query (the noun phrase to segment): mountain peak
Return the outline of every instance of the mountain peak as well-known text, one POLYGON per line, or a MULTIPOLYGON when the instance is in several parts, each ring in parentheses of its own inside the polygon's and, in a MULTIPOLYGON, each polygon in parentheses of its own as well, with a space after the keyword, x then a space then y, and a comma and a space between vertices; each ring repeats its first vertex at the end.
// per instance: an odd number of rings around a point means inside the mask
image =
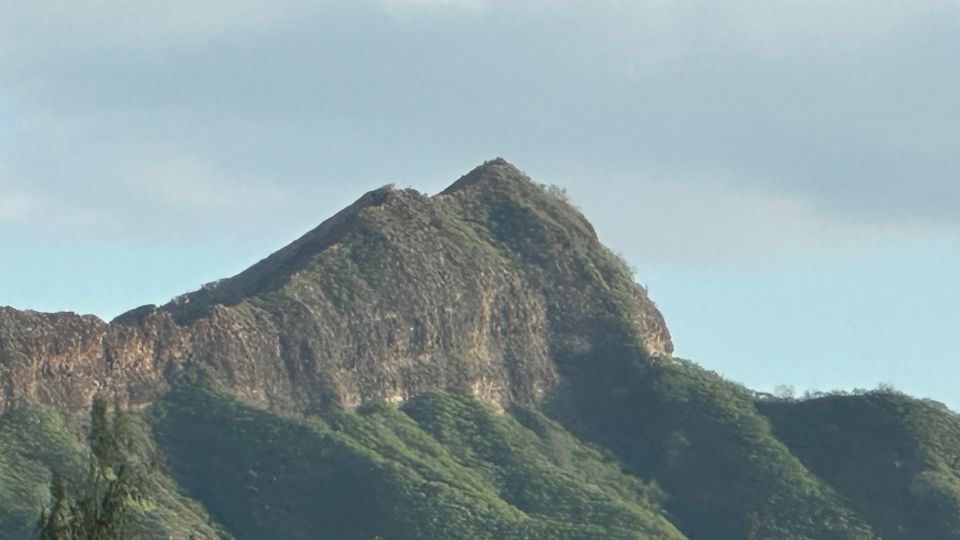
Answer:
POLYGON ((450 194, 478 186, 500 187, 501 188, 512 185, 533 185, 532 180, 517 167, 501 157, 497 157, 478 166, 448 187, 442 194, 450 194))
MULTIPOLYGON (((566 243, 560 237, 569 233, 596 243, 598 239, 592 227, 579 211, 544 185, 535 182, 517 167, 499 156, 479 165, 452 184, 434 200, 412 189, 397 189, 392 183, 369 192, 295 241, 235 276, 204 285, 201 289, 178 297, 160 309, 169 312, 180 324, 188 324, 208 314, 214 305, 232 305, 282 288, 302 272, 308 272, 297 281, 313 281, 318 278, 313 262, 348 244, 359 242, 367 246, 357 250, 363 251, 383 240, 382 252, 374 255, 375 261, 396 249, 414 255, 426 255, 431 244, 444 241, 445 230, 436 224, 449 219, 454 229, 470 222, 472 227, 483 223, 495 236, 505 234, 496 223, 500 220, 511 220, 503 212, 510 206, 531 214, 513 216, 534 229, 545 227, 543 232, 555 227, 565 232, 546 232, 550 239, 539 243, 545 254, 558 245, 566 243), (444 198, 455 195, 456 201, 441 202, 444 198)), ((118 317, 116 321, 123 324, 136 324, 157 308, 145 306, 118 317)), ((564 257, 568 255, 557 252, 548 257, 564 257)))
POLYGON ((0 538, 30 537, 53 470, 79 478, 86 449, 78 448, 72 420, 53 413, 87 411, 93 395, 111 396, 144 422, 126 460, 146 464, 162 451, 170 468, 148 467, 152 513, 135 512, 147 536, 216 538, 222 536, 432 539, 445 538, 831 538, 840 540, 937 538, 960 540, 960 417, 931 404, 892 394, 837 395, 813 400, 763 398, 688 361, 671 358, 672 343, 664 319, 622 260, 600 243, 586 220, 557 189, 533 182, 515 167, 500 158, 477 167, 436 198, 389 186, 371 191, 312 231, 235 277, 205 286, 162 307, 144 306, 108 325, 93 316, 23 312, 0 307, 0 415, 0 438, 0 538))
MULTIPOLYGON (((162 308, 173 313, 180 322, 188 322, 207 313, 208 308, 216 304, 233 304, 245 298, 253 296, 267 289, 281 285, 304 260, 334 245, 353 228, 363 210, 384 205, 402 193, 394 184, 388 184, 364 194, 354 202, 296 240, 237 275, 206 284, 201 289, 179 296, 162 308)), ((119 324, 136 324, 145 316, 156 309, 152 306, 143 306, 123 314, 115 319, 119 324)))

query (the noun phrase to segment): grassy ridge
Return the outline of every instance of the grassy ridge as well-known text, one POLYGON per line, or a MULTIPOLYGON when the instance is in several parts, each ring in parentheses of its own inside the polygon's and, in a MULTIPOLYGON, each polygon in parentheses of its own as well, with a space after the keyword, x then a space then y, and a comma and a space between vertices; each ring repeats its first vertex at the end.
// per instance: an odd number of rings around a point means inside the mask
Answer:
MULTIPOLYGON (((399 407, 381 404, 309 417, 284 416, 261 410, 203 385, 183 385, 146 412, 131 434, 132 450, 147 459, 162 447, 174 478, 159 473, 153 480, 152 497, 138 509, 137 538, 389 538, 684 538, 671 521, 694 538, 944 538, 960 538, 960 420, 955 413, 899 394, 877 393, 802 401, 754 400, 753 394, 690 363, 677 361, 656 368, 612 369, 623 363, 612 360, 593 380, 584 375, 578 391, 588 392, 591 383, 610 389, 608 402, 592 397, 590 410, 579 404, 579 415, 598 415, 592 425, 619 457, 585 444, 534 408, 519 406, 501 414, 467 397, 443 393, 424 394, 399 407), (655 478, 669 493, 620 471, 624 463, 638 476, 655 478), (620 413, 599 416, 610 404, 620 408, 620 413), (213 525, 200 502, 219 523, 213 525)), ((0 417, 0 535, 5 538, 29 538, 39 507, 46 502, 51 469, 81 479, 85 454, 79 422, 44 407, 31 407, 0 417)), ((576 405, 579 396, 573 391, 564 398, 576 405)))
POLYGON ((776 434, 805 465, 843 494, 860 513, 868 518, 882 537, 887 539, 934 538, 943 539, 960 538, 960 416, 936 405, 891 392, 873 392, 860 395, 837 395, 802 401, 782 400, 759 402, 759 407, 771 420, 776 434))
POLYGON ((591 352, 602 356, 573 362, 569 369, 578 376, 565 397, 563 415, 575 415, 578 431, 614 450, 623 463, 643 478, 655 478, 670 497, 667 505, 680 529, 693 538, 816 538, 874 538, 872 528, 830 486, 808 470, 774 435, 765 419, 755 410, 751 393, 691 363, 677 360, 653 366, 640 361, 628 362, 622 355, 602 359, 603 349, 591 352))
POLYGON ((649 354, 650 336, 661 330, 659 317, 623 262, 600 243, 579 213, 561 198, 530 182, 499 183, 495 189, 478 189, 474 195, 476 219, 494 244, 500 247, 541 291, 545 299, 551 330, 552 357, 565 382, 548 403, 550 414, 579 436, 607 447, 638 477, 656 480, 668 495, 666 506, 680 529, 690 537, 711 539, 776 538, 872 538, 875 531, 828 485, 816 477, 774 436, 765 417, 756 412, 752 393, 690 362, 649 354))
POLYGON ((683 538, 663 515, 657 503, 655 490, 621 473, 615 461, 580 442, 541 415, 528 409, 512 415, 500 415, 471 399, 447 394, 424 395, 401 409, 383 405, 367 407, 358 412, 333 412, 322 417, 298 418, 280 416, 250 407, 219 393, 197 387, 175 391, 153 413, 159 440, 168 453, 173 472, 188 492, 205 504, 215 518, 238 538, 444 538, 683 538))

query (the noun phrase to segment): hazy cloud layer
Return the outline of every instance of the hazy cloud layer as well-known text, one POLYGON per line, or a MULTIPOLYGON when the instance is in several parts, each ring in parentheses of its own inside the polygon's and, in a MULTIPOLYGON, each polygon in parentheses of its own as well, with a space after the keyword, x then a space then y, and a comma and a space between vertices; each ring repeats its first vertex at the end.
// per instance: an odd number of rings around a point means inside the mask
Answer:
MULTIPOLYGON (((228 2, 13 1, 0 4, 0 220, 7 226, 43 226, 76 234, 78 228, 140 236, 276 231, 285 216, 297 223, 316 221, 363 190, 392 180, 433 191, 477 162, 501 153, 541 180, 566 183, 602 225, 628 201, 673 222, 644 246, 652 257, 731 257, 847 245, 869 236, 958 234, 960 220, 960 71, 954 67, 960 44, 960 4, 953 1, 623 1, 373 0, 363 2, 287 0, 228 2)), ((607 221, 607 230, 640 226, 629 213, 625 222, 607 221)))
POLYGON ((33 205, 33 201, 30 196, 14 192, 4 192, 0 197, 0 223, 7 223, 19 221, 28 216, 33 205))

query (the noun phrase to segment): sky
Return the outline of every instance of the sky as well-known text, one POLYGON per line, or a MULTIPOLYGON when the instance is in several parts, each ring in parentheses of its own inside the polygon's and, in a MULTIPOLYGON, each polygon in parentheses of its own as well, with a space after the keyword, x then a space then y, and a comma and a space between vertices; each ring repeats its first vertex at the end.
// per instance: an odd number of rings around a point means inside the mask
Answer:
POLYGON ((141 0, 0 0, 0 277, 0 304, 25 309, 88 312, 109 319, 138 304, 159 303, 215 279, 235 274, 308 230, 370 189, 392 182, 434 194, 482 161, 502 155, 540 182, 564 186, 607 244, 625 256, 668 320, 679 355, 764 392, 792 384, 798 391, 867 388, 883 383, 960 408, 960 100, 960 3, 955 0, 590 0, 141 0))

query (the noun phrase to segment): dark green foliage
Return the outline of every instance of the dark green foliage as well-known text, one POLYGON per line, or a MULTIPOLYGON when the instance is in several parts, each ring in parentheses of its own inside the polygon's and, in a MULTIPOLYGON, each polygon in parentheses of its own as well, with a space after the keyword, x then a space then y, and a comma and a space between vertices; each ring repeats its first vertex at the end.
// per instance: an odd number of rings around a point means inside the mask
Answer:
MULTIPOLYGON (((87 431, 90 422, 63 416, 50 408, 38 406, 20 409, 0 417, 0 538, 27 539, 37 536, 38 515, 44 510, 47 516, 58 516, 53 522, 70 523, 71 532, 75 528, 74 516, 79 513, 78 495, 90 494, 86 487, 91 483, 91 455, 87 449, 86 436, 78 433, 87 431)), ((158 455, 143 424, 135 413, 126 412, 118 433, 123 443, 119 445, 128 456, 120 459, 134 465, 125 475, 150 464, 141 497, 127 499, 131 504, 125 506, 129 527, 128 537, 163 540, 170 538, 215 538, 220 536, 198 505, 181 496, 172 480, 153 468, 158 455)), ((105 487, 114 474, 99 478, 101 495, 106 495, 105 487)), ((110 500, 124 499, 123 492, 115 489, 106 498, 110 500)), ((94 499, 81 496, 88 508, 94 499)), ((73 532, 72 538, 85 538, 73 532)), ((105 473, 101 465, 99 474, 105 473)))
POLYGON ((78 480, 84 473, 83 450, 81 444, 71 433, 71 429, 57 412, 47 407, 31 407, 17 410, 0 417, 0 538, 29 538, 33 535, 38 515, 42 507, 49 506, 51 475, 51 468, 69 474, 70 480, 78 480))
POLYGON ((941 539, 960 538, 960 416, 936 405, 891 392, 872 392, 859 395, 836 395, 807 400, 763 400, 757 405, 771 420, 776 434, 804 464, 848 499, 853 507, 870 521, 884 539, 936 538, 941 539))
POLYGON ((59 475, 55 475, 51 484, 51 497, 53 501, 51 509, 42 511, 37 525, 38 531, 37 536, 42 540, 71 540, 76 537, 85 537, 85 534, 76 534, 83 531, 79 522, 82 522, 82 516, 78 516, 79 512, 77 505, 68 492, 65 478, 59 475))
POLYGON ((607 524, 606 537, 614 537, 618 528, 626 536, 631 531, 643 537, 664 537, 668 529, 665 522, 637 512, 637 508, 653 509, 658 515, 663 496, 658 490, 622 473, 615 459, 579 442, 559 426, 533 409, 517 406, 511 414, 495 415, 469 399, 430 393, 414 400, 403 408, 422 428, 447 447, 459 462, 479 472, 496 487, 501 498, 529 515, 543 515, 560 522, 572 519, 576 522, 607 524))
MULTIPOLYGON (((567 397, 585 436, 595 439, 613 449, 625 464, 642 477, 655 478, 671 497, 667 507, 676 517, 675 523, 692 538, 743 538, 751 534, 761 538, 869 538, 872 531, 831 488, 812 474, 773 436, 765 420, 754 410, 751 394, 694 365, 677 360, 652 366, 638 359, 629 364, 624 356, 610 352, 611 357, 625 360, 595 360, 590 371, 577 371, 567 397)), ((573 366, 585 365, 583 360, 570 359, 573 366)))
POLYGON ((217 520, 238 538, 389 538, 393 539, 568 538, 682 538, 659 510, 657 490, 621 473, 615 461, 578 441, 534 410, 518 412, 536 432, 509 415, 501 415, 472 400, 447 394, 425 395, 403 409, 382 405, 369 406, 357 413, 339 412, 311 418, 282 417, 250 407, 218 393, 201 388, 176 390, 154 412, 159 439, 168 453, 173 472, 192 496, 203 502, 217 520))
POLYGON ((155 465, 143 462, 134 450, 129 415, 118 406, 109 412, 103 399, 95 398, 92 405, 89 441, 91 451, 87 477, 76 493, 69 493, 63 476, 55 475, 51 488, 52 506, 49 512, 43 512, 38 523, 38 535, 41 540, 122 540, 130 535, 131 506, 144 501, 149 476, 155 465))
POLYGON ((650 357, 642 333, 651 331, 636 320, 650 313, 638 312, 638 305, 648 305, 644 291, 634 284, 630 270, 597 240, 583 218, 568 203, 532 183, 514 182, 502 188, 478 193, 484 226, 495 245, 501 246, 544 295, 552 332, 552 357, 567 383, 551 398, 548 409, 561 422, 582 437, 611 449, 629 470, 640 477, 655 479, 669 496, 666 505, 680 529, 693 538, 741 539, 750 534, 764 538, 864 538, 872 536, 871 528, 828 486, 815 477, 773 436, 765 419, 755 411, 752 393, 690 363, 675 359, 650 357))

